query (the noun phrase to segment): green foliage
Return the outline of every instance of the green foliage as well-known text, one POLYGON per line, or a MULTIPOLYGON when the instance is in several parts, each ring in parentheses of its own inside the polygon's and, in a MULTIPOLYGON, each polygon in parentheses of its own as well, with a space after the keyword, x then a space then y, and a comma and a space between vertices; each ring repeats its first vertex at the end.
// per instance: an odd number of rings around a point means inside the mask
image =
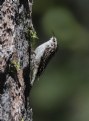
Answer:
POLYGON ((30 44, 31 41, 32 48, 35 48, 38 38, 39 39, 37 35, 36 31, 31 28, 29 28, 27 33, 27 37, 30 44))
POLYGON ((36 31, 32 30, 28 30, 30 31, 30 35, 32 39, 39 39, 37 35, 36 31))
POLYGON ((14 59, 11 63, 13 66, 14 64, 14 66, 18 71, 20 68, 20 63, 15 61, 14 59))
POLYGON ((23 117, 21 121, 24 121, 23 117))

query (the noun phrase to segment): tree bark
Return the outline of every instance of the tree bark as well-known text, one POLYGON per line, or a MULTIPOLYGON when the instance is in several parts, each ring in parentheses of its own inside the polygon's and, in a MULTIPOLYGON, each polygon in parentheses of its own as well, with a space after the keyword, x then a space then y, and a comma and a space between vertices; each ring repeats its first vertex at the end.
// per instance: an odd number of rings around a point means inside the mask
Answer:
POLYGON ((55 52, 57 48, 57 42, 55 37, 53 37, 47 42, 41 45, 34 50, 33 49, 31 45, 31 40, 36 39, 36 33, 33 27, 31 13, 32 15, 32 7, 33 1, 31 0, 0 0, 0 121, 32 121, 32 109, 30 106, 30 101, 29 94, 34 82, 37 77, 41 75, 47 64, 50 59, 55 52))

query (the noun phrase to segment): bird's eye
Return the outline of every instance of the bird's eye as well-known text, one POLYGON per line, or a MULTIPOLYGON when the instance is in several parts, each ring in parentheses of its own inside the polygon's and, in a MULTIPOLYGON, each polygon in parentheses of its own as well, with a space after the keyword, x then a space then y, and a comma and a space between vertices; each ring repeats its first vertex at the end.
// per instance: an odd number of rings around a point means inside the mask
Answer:
POLYGON ((53 42, 56 42, 55 39, 56 38, 53 38, 53 42))
POLYGON ((51 46, 55 45, 53 44, 52 42, 51 46))

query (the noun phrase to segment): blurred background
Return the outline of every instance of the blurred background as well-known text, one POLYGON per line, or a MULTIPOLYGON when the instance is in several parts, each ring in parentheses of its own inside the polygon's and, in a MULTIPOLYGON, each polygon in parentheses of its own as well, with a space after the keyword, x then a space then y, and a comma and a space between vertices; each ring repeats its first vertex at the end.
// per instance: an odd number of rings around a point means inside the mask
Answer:
POLYGON ((48 65, 46 69, 40 78, 39 81, 36 81, 31 91, 30 97, 31 99, 31 104, 34 113, 33 118, 34 121, 89 121, 89 0, 34 0, 33 9, 33 20, 34 26, 37 32, 39 39, 36 44, 40 44, 46 41, 52 36, 52 32, 54 32, 58 40, 58 43, 59 47, 57 52, 48 65))

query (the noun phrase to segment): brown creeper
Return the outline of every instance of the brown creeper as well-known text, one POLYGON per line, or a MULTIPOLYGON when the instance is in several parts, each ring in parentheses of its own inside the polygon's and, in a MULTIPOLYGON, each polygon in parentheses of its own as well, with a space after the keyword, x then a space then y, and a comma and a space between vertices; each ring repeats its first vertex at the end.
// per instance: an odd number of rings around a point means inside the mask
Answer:
POLYGON ((39 77, 44 70, 48 63, 51 57, 53 56, 57 49, 57 39, 55 37, 51 37, 53 38, 50 38, 50 40, 42 44, 36 48, 34 52, 31 56, 31 84, 32 86, 34 82, 37 77, 39 77))

